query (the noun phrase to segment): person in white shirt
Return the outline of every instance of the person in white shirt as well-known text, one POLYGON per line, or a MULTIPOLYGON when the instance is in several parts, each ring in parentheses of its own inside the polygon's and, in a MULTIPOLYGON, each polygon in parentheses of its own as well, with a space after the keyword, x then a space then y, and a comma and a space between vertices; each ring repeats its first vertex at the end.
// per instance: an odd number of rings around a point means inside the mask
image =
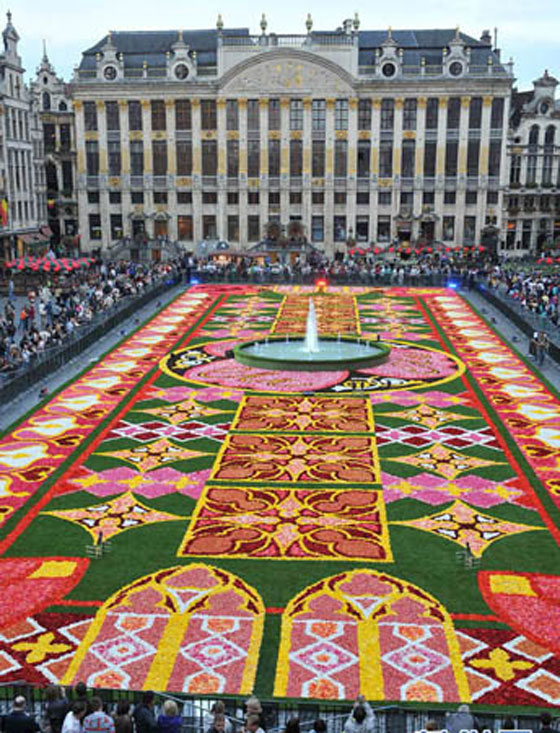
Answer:
POLYGON ((363 695, 359 695, 347 720, 344 727, 344 733, 373 733, 374 727, 374 715, 371 707, 363 695))
POLYGON ((78 700, 72 703, 71 709, 66 715, 62 726, 61 733, 82 733, 83 730, 82 723, 87 711, 87 706, 85 701, 78 700))

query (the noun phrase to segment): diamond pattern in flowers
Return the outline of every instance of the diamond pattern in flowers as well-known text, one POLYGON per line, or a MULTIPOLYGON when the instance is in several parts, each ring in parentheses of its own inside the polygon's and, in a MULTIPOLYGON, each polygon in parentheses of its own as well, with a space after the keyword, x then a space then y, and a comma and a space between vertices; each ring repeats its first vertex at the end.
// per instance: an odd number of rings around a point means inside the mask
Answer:
POLYGON ((68 521, 81 527, 90 533, 95 542, 100 537, 106 540, 127 530, 164 521, 177 521, 185 518, 152 509, 137 500, 132 491, 124 494, 106 502, 78 509, 47 511, 42 513, 68 521))
POLYGON ((105 497, 130 491, 136 495, 148 498, 155 498, 173 493, 179 493, 194 499, 198 498, 206 481, 210 474, 210 469, 188 473, 183 473, 171 467, 160 468, 146 473, 141 473, 126 466, 96 472, 82 466, 75 471, 74 475, 57 485, 57 494, 73 493, 82 490, 99 497, 105 497))
POLYGON ((476 419, 477 416, 471 415, 467 415, 449 410, 440 409, 430 404, 422 403, 403 411, 383 412, 383 417, 393 417, 402 420, 434 430, 450 422, 462 420, 476 419))
POLYGON ((174 444, 165 438, 160 439, 160 440, 133 448, 114 451, 100 451, 95 455, 106 456, 123 460, 133 464, 139 471, 144 472, 152 470, 166 465, 173 462, 182 461, 203 456, 205 452, 190 450, 174 444))
POLYGON ((340 432, 369 432, 373 427, 371 408, 365 400, 346 397, 324 397, 316 395, 303 396, 265 395, 247 396, 239 411, 233 426, 236 430, 259 431, 317 431, 340 432))
POLYGON ((431 515, 412 520, 390 522, 393 524, 411 527, 431 533, 456 543, 470 550, 475 557, 480 557, 489 546, 497 540, 523 532, 540 530, 544 527, 526 525, 502 520, 482 513, 457 499, 449 508, 431 515))
POLYGON ((374 436, 304 435, 261 435, 229 434, 213 470, 212 479, 235 481, 256 481, 362 483, 378 483, 379 479, 377 455, 374 436))
POLYGON ((509 629, 475 628, 462 628, 457 631, 457 636, 473 702, 488 705, 492 699, 494 704, 505 705, 549 706, 557 707, 560 696, 560 659, 545 648, 525 637, 509 629))
POLYGON ((417 424, 394 427, 378 424, 376 430, 376 438, 379 446, 396 442, 400 442, 406 445, 417 447, 423 447, 438 442, 444 443, 449 447, 461 449, 474 445, 484 445, 491 448, 499 449, 500 447, 491 428, 486 426, 477 430, 471 430, 458 426, 450 426, 438 429, 427 429, 417 424))
POLYGON ((311 559, 345 559, 387 561, 392 559, 382 496, 380 492, 331 489, 281 489, 273 487, 253 488, 228 488, 206 487, 204 495, 198 505, 179 554, 189 556, 311 559))
POLYGON ((195 421, 187 423, 170 425, 157 421, 135 424, 122 420, 107 434, 106 439, 129 438, 144 443, 163 438, 172 438, 179 441, 185 441, 202 437, 221 438, 226 434, 229 428, 229 424, 211 425, 195 421))
POLYGON ((413 498, 428 504, 437 505, 456 499, 460 499, 473 505, 485 508, 505 503, 516 504, 535 509, 531 499, 521 487, 521 483, 518 478, 514 478, 499 482, 483 478, 475 474, 457 478, 451 481, 442 476, 426 473, 418 474, 412 477, 405 478, 382 471, 382 483, 386 502, 390 503, 406 497, 413 498))
POLYGON ((136 580, 115 593, 99 610, 62 681, 68 685, 81 678, 90 686, 109 686, 124 689, 143 689, 150 688, 200 693, 218 692, 245 693, 252 690, 261 638, 264 609, 259 595, 239 578, 225 571, 201 564, 194 564, 159 570, 136 580))
POLYGON ((71 614, 47 613, 42 612, 22 620, 10 627, 3 628, 0 637, 0 681, 18 679, 42 686, 59 681, 80 641, 79 635, 85 632, 91 620, 71 614))
POLYGON ((391 460, 414 466, 422 470, 430 471, 449 479, 453 479, 461 474, 471 470, 500 465, 501 462, 489 460, 467 455, 456 450, 450 449, 441 443, 437 443, 417 453, 401 457, 391 458, 391 460))
POLYGON ((178 425, 192 420, 195 418, 207 417, 219 414, 224 411, 209 407, 199 402, 193 396, 173 404, 168 404, 157 407, 145 409, 142 411, 165 420, 173 425, 178 425))

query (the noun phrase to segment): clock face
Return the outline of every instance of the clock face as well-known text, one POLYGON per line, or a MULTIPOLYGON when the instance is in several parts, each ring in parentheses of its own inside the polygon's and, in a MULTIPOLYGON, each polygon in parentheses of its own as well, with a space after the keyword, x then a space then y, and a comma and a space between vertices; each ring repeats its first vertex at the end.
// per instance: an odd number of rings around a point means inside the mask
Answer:
POLYGON ((103 72, 105 79, 110 80, 114 80, 117 76, 117 71, 115 67, 113 66, 106 66, 103 71, 103 72))
POLYGON ((181 63, 176 66, 174 70, 175 77, 180 80, 183 80, 187 78, 189 73, 189 70, 186 64, 181 63))
POLYGON ((449 67, 449 71, 451 75, 456 77, 460 76, 463 72, 463 65, 459 61, 455 61, 451 63, 449 67))
POLYGON ((382 67, 382 73, 386 78, 390 78, 394 76, 396 73, 396 69, 397 71, 395 64, 391 63, 385 63, 382 67))

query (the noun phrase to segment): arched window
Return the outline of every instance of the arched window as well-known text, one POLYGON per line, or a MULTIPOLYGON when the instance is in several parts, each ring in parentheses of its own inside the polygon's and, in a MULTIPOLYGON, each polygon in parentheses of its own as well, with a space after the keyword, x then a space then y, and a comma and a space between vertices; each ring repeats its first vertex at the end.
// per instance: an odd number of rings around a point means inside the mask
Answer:
POLYGON ((43 110, 50 110, 51 108, 51 100, 50 95, 46 90, 42 95, 42 104, 43 110))
POLYGON ((537 125, 533 125, 530 130, 529 135, 529 144, 530 146, 534 146, 538 145, 539 137, 539 126, 537 125))
POLYGON ((542 176, 542 184, 546 186, 552 186, 553 168, 553 156, 554 150, 555 128, 552 124, 546 128, 544 142, 544 152, 542 176))
POLYGON ((149 689, 181 691, 194 694, 249 694, 253 688, 262 634, 265 610, 259 595, 240 578, 225 571, 200 563, 158 570, 132 582, 118 591, 103 604, 75 654, 64 678, 69 685, 83 679, 89 687, 110 687, 114 689, 149 689))
POLYGON ((367 569, 359 569, 338 574, 311 585, 290 601, 282 616, 281 637, 274 691, 275 696, 333 699, 353 699, 360 693, 370 700, 387 699, 409 701, 449 702, 470 699, 470 693, 452 621, 446 609, 432 596, 417 586, 388 574, 367 569))

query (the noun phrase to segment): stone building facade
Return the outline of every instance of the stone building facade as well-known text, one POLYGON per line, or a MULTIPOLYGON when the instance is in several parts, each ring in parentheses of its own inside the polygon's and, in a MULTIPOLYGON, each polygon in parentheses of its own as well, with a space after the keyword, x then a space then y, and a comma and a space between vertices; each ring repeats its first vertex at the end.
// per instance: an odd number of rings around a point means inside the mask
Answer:
POLYGON ((512 98, 512 108, 508 146, 509 176, 506 183, 504 202, 507 208, 504 216, 506 253, 519 255, 532 251, 542 251, 560 247, 560 101, 554 97, 559 82, 545 71, 544 75, 533 83, 533 90, 521 93, 514 91, 512 98))
POLYGON ((7 12, 7 26, 2 33, 3 51, 0 55, 0 205, 6 208, 6 214, 0 221, 0 257, 7 259, 33 250, 34 245, 48 245, 50 234, 47 226, 46 213, 45 178, 43 160, 43 135, 34 101, 24 83, 24 69, 18 51, 19 36, 12 22, 11 13, 7 12))
POLYGON ((46 180, 48 225, 52 233, 52 241, 54 245, 62 244, 70 252, 77 247, 79 241, 76 184, 76 151, 74 117, 72 102, 69 95, 67 86, 61 78, 57 76, 55 70, 50 62, 45 48, 41 62, 36 71, 36 76, 29 88, 39 115, 43 141, 44 165, 46 180))
POLYGON ((357 16, 334 31, 314 31, 310 16, 304 34, 284 36, 270 33, 263 15, 260 35, 250 35, 248 29, 226 29, 219 17, 216 29, 204 31, 155 32, 113 32, 85 52, 70 87, 74 105, 79 223, 83 249, 106 248, 125 236, 141 241, 167 237, 193 249, 200 240, 225 239, 242 250, 261 239, 267 222, 301 221, 311 241, 329 254, 345 249, 349 239, 364 243, 444 241, 450 245, 478 243, 488 227, 502 227, 503 187, 509 176, 506 155, 513 74, 511 65, 503 65, 487 31, 477 40, 456 30, 362 31, 357 16))

